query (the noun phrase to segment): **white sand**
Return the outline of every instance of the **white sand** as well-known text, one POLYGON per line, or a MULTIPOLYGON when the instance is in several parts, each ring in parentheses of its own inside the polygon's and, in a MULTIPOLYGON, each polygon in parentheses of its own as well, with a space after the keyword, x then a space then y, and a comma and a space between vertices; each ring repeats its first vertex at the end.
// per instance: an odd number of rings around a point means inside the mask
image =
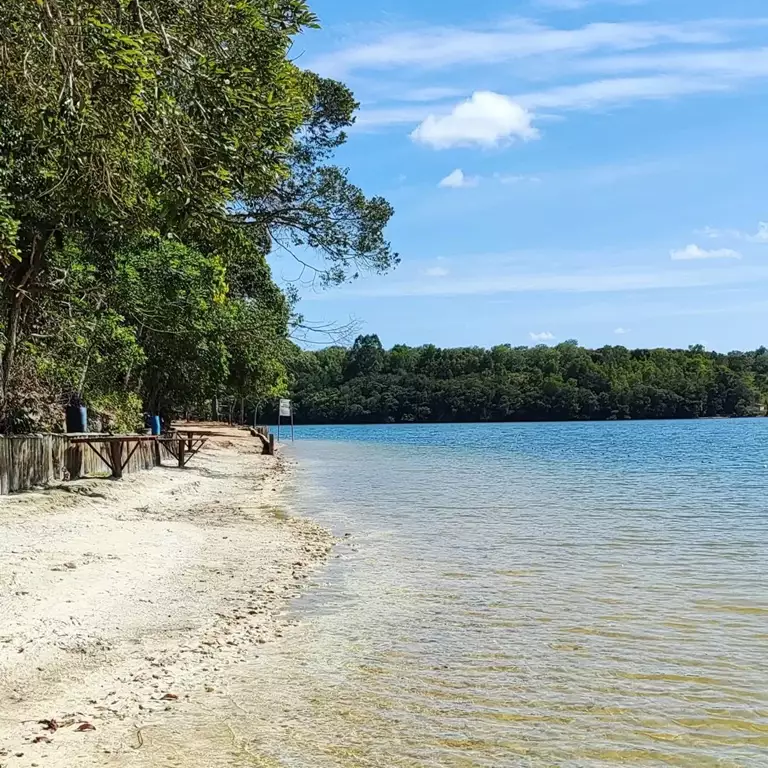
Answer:
POLYGON ((289 467, 284 459, 255 455, 255 444, 244 442, 252 453, 217 444, 206 449, 184 470, 162 468, 127 476, 123 481, 79 481, 76 493, 59 490, 24 494, 0 499, 0 766, 75 768, 79 766, 169 766, 259 765, 248 750, 248 734, 238 735, 226 722, 226 709, 241 706, 226 697, 228 682, 257 657, 262 643, 274 641, 286 624, 285 608, 313 567, 326 556, 332 544, 331 535, 309 521, 284 518, 274 506, 276 488, 289 467), (56 720, 57 730, 47 728, 40 720, 56 720), (96 730, 78 730, 86 722, 96 730))

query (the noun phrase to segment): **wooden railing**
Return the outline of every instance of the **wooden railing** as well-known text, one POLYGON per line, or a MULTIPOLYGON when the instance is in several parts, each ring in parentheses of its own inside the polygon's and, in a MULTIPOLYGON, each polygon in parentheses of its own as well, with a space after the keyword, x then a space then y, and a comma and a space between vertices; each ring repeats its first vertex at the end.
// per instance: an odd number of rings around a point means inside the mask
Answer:
MULTIPOLYGON (((97 454, 86 445, 70 443, 70 436, 55 434, 0 436, 0 495, 47 485, 57 481, 98 476, 109 476, 112 470, 97 454)), ((124 468, 122 473, 131 473, 152 468, 156 465, 154 443, 145 443, 139 445, 124 468)), ((173 459, 171 453, 161 444, 160 449, 162 458, 173 459)), ((128 449, 123 446, 124 458, 128 449)))
MULTIPOLYGON (((88 445, 83 443, 83 438, 91 437, 98 443, 99 434, 29 434, 0 436, 0 495, 48 485, 63 480, 72 480, 84 477, 110 476, 114 470, 88 445)), ((122 475, 152 468, 157 465, 157 451, 161 460, 168 460, 183 466, 198 447, 194 436, 190 434, 185 454, 180 464, 178 453, 168 449, 175 447, 165 439, 156 442, 148 438, 141 438, 141 443, 121 446, 122 461, 128 461, 121 469, 122 475)), ((249 427, 253 436, 258 436, 264 445, 264 453, 273 453, 273 439, 267 426, 249 427)), ((197 437, 204 437, 207 433, 204 428, 198 431, 197 437)))

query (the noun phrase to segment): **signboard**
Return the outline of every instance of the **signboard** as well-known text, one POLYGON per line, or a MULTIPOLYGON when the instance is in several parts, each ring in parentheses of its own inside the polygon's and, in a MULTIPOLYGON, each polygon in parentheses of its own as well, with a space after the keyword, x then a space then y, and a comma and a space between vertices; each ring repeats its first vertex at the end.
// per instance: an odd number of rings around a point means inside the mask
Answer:
POLYGON ((294 421, 292 409, 292 404, 290 399, 282 398, 279 401, 279 406, 277 424, 277 430, 278 442, 280 438, 280 433, 281 419, 284 417, 290 417, 291 433, 291 439, 293 442, 294 436, 294 421))

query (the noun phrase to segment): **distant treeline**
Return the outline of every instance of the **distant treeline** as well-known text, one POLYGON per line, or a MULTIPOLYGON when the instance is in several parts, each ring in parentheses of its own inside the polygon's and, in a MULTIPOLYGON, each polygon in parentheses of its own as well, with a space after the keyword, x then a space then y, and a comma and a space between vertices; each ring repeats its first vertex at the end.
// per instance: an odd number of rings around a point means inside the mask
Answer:
POLYGON ((687 349, 629 349, 617 345, 588 350, 573 342, 531 348, 503 345, 485 349, 475 347, 442 349, 431 345, 416 347, 399 345, 385 351, 376 335, 359 336, 351 348, 331 347, 318 351, 299 351, 290 365, 297 423, 389 423, 412 422, 648 419, 670 419, 724 416, 754 416, 763 414, 768 396, 768 350, 763 347, 751 352, 713 353, 698 345, 687 349))

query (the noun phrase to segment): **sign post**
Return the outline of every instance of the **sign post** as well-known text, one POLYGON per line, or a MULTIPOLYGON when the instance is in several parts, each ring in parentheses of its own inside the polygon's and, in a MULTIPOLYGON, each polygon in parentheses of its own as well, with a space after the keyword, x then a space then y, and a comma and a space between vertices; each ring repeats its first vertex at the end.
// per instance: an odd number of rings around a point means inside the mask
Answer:
POLYGON ((292 404, 290 399, 280 399, 279 403, 278 424, 278 442, 280 438, 280 426, 282 417, 290 417, 291 429, 291 440, 294 441, 294 422, 292 404))

